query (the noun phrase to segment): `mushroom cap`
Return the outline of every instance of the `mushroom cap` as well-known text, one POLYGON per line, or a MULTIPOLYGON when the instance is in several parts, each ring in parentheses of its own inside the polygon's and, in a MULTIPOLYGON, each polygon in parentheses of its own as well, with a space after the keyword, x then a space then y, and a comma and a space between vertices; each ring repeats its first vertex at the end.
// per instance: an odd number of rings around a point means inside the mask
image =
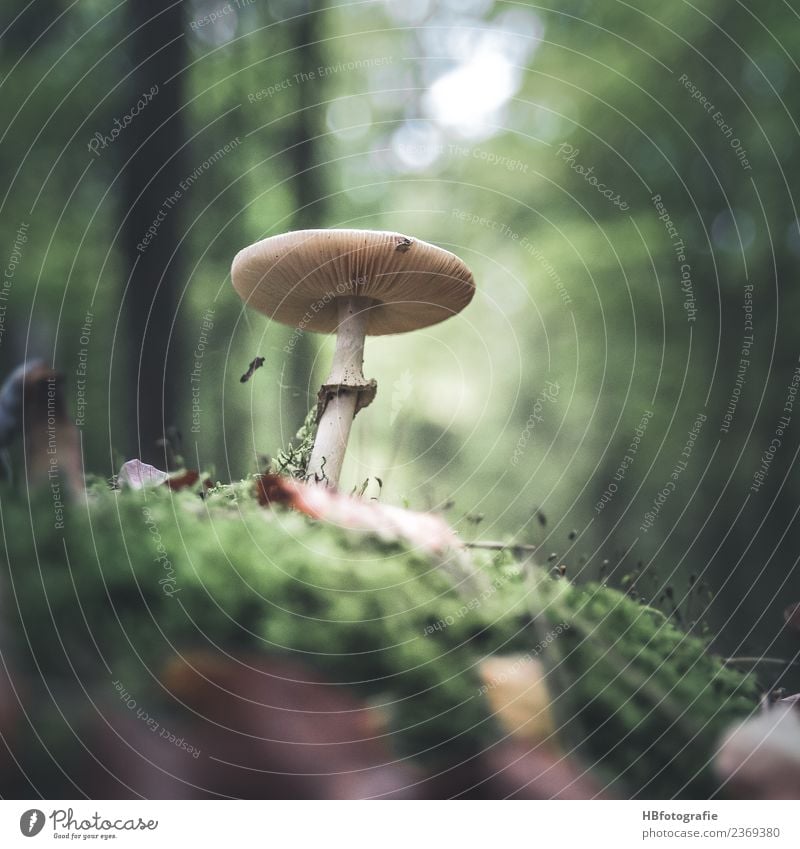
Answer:
POLYGON ((336 330, 339 322, 336 298, 344 296, 362 296, 375 300, 368 313, 366 334, 379 335, 406 332, 438 323, 461 311, 472 299, 475 289, 473 277, 466 265, 455 255, 439 247, 392 232, 344 229, 316 229, 296 231, 264 239, 240 251, 233 260, 231 275, 234 287, 244 302, 276 321, 305 330, 328 333, 336 330))

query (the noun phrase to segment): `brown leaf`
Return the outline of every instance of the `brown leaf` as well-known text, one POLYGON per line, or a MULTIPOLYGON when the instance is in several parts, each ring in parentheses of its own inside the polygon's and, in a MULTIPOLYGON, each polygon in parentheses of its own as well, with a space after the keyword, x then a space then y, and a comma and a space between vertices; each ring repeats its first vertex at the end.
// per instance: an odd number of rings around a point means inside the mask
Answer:
POLYGON ((448 524, 438 515, 413 511, 344 494, 330 488, 303 483, 288 477, 265 473, 256 480, 256 497, 262 506, 280 504, 304 513, 312 518, 323 520, 351 530, 372 533, 386 540, 402 540, 413 547, 440 554, 450 549, 462 549, 463 545, 448 524))
POLYGON ((200 473, 196 470, 186 470, 170 475, 164 482, 172 491, 177 491, 194 486, 200 480, 200 473))

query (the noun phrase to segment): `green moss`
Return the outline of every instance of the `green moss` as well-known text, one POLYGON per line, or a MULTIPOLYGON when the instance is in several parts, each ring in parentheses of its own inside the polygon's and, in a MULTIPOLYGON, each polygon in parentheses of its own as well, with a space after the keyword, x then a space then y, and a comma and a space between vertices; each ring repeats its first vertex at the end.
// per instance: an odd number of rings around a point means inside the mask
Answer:
POLYGON ((486 587, 473 593, 459 592, 437 562, 396 543, 341 530, 290 511, 260 509, 249 496, 250 484, 218 488, 204 502, 191 493, 94 491, 85 503, 69 505, 63 530, 55 528, 48 497, 30 506, 6 495, 0 505, 8 557, 4 570, 4 618, 19 668, 39 670, 49 686, 68 690, 78 679, 105 693, 116 679, 152 707, 162 697, 158 677, 167 662, 181 652, 216 647, 231 651, 281 652, 318 667, 329 679, 350 684, 361 694, 390 708, 397 744, 405 753, 452 762, 475 752, 497 738, 498 731, 481 696, 475 667, 487 653, 539 651, 552 670, 549 681, 565 739, 578 743, 585 759, 642 796, 702 795, 713 791, 713 781, 704 765, 724 724, 750 711, 756 696, 754 681, 721 666, 700 641, 683 634, 661 615, 610 589, 554 581, 534 568, 523 569, 506 555, 475 557, 486 587), (555 638, 546 638, 559 625, 569 626, 555 638))
POLYGON ((540 581, 537 585, 537 601, 548 629, 562 623, 568 627, 543 653, 559 692, 554 704, 566 737, 579 748, 586 762, 600 765, 610 780, 620 781, 642 798, 701 797, 714 793, 715 783, 707 765, 720 736, 729 723, 753 710, 759 694, 755 680, 728 668, 708 652, 705 641, 686 635, 658 611, 640 604, 614 590, 596 585, 575 587, 565 582, 540 581))

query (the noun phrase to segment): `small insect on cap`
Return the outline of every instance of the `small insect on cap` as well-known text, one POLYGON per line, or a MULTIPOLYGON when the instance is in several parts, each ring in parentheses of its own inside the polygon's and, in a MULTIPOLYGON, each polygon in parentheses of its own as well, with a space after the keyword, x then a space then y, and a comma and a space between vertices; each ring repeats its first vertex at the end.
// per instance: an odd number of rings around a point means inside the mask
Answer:
POLYGON ((296 231, 264 239, 240 251, 233 260, 231 275, 234 287, 244 302, 274 320, 301 329, 324 333, 336 332, 339 321, 336 299, 353 296, 372 298, 366 322, 366 335, 382 335, 406 332, 438 323, 461 311, 472 299, 475 289, 473 277, 466 265, 455 255, 439 247, 392 232, 342 229, 296 231))

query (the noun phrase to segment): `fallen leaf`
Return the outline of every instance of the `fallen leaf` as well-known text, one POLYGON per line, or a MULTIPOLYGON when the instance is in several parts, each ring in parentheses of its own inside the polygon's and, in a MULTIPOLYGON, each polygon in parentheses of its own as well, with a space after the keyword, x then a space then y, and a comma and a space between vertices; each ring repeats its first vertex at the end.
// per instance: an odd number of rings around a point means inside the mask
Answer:
MULTIPOLYGON (((200 473, 196 470, 186 470, 169 476, 164 482, 172 491, 177 491, 194 486, 200 480, 200 473)), ((207 480, 204 484, 209 482, 207 480)))
POLYGON ((438 515, 413 511, 343 494, 330 488, 308 484, 281 475, 263 474, 256 481, 256 496, 262 506, 278 504, 297 510, 313 518, 323 520, 351 530, 372 533, 385 540, 402 539, 413 547, 440 554, 449 549, 462 549, 463 545, 451 527, 438 515))
POLYGON ((117 478, 119 484, 134 490, 140 490, 161 485, 168 480, 169 474, 149 464, 144 463, 137 459, 126 461, 121 468, 117 478))

